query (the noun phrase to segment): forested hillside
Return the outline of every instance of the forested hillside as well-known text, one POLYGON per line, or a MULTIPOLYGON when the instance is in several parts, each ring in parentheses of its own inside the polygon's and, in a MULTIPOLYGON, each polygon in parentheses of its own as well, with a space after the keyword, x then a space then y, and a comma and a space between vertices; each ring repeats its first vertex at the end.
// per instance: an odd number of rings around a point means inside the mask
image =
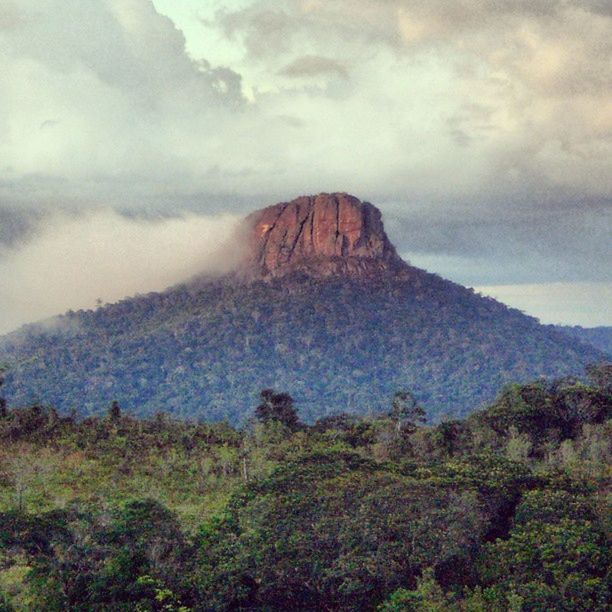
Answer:
POLYGON ((606 326, 601 326, 590 328, 586 328, 579 326, 557 326, 556 329, 570 336, 594 347, 612 357, 612 327, 606 326))
POLYGON ((365 418, 343 415, 324 417, 311 426, 303 425, 289 395, 264 389, 247 426, 239 431, 222 424, 199 424, 174 420, 163 414, 137 420, 113 403, 104 417, 77 419, 38 405, 14 410, 0 404, 0 610, 305 610, 528 611, 535 610, 602 611, 609 609, 609 513, 611 369, 590 368, 588 385, 571 379, 507 385, 491 406, 462 420, 445 421, 434 427, 423 425, 423 410, 408 392, 398 392, 382 414, 365 418))
POLYGON ((63 415, 74 409, 81 415, 100 414, 113 399, 140 415, 150 415, 161 410, 178 417, 242 423, 261 387, 281 388, 292 394, 306 422, 339 411, 367 414, 381 410, 398 388, 411 389, 432 419, 445 415, 460 416, 491 399, 505 382, 530 380, 537 377, 579 374, 587 364, 603 360, 605 355, 491 299, 482 298, 467 289, 417 269, 408 267, 408 277, 359 280, 345 277, 318 279, 295 275, 267 282, 242 283, 225 279, 190 283, 164 292, 137 297, 91 311, 69 313, 45 327, 31 326, 0 341, 0 360, 11 364, 5 392, 13 404, 24 405, 34 400, 55 406, 63 415))
POLYGON ((234 271, 216 279, 200 278, 163 292, 131 298, 90 311, 71 312, 43 324, 31 325, 0 340, 0 360, 10 365, 5 392, 13 404, 24 405, 33 401, 55 406, 63 415, 73 410, 82 415, 100 414, 113 399, 142 417, 162 411, 178 417, 243 423, 260 388, 281 388, 293 396, 305 422, 341 411, 363 415, 381 412, 396 389, 409 389, 425 408, 430 422, 445 416, 459 417, 491 400, 505 382, 580 374, 586 365, 607 359, 605 354, 496 301, 407 264, 399 256, 386 234, 379 209, 346 193, 323 193, 269 206, 247 216, 229 249, 237 261, 234 271))

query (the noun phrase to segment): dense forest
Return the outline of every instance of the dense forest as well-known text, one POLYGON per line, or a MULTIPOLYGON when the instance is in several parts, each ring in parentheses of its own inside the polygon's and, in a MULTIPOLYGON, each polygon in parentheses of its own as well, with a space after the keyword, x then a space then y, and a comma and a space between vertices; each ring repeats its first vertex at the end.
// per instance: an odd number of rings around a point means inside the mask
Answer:
POLYGON ((390 394, 385 411, 364 417, 345 414, 327 415, 305 426, 290 395, 266 388, 254 397, 249 419, 239 431, 224 423, 206 424, 176 420, 162 413, 137 419, 112 402, 104 416, 81 418, 39 404, 15 409, 0 401, 0 610, 257 610, 504 611, 608 611, 610 569, 608 492, 611 460, 610 411, 612 404, 612 367, 590 367, 586 383, 573 378, 506 385, 490 405, 462 420, 443 420, 435 426, 424 424, 424 410, 408 390, 390 394))
POLYGON ((581 326, 556 326, 556 329, 586 344, 593 346, 607 354, 608 356, 612 356, 612 327, 608 326, 601 326, 589 328, 585 328, 581 326))
POLYGON ((252 406, 253 397, 264 387, 283 389, 293 396, 306 423, 339 411, 368 415, 384 411, 384 402, 398 389, 409 388, 426 410, 431 423, 443 416, 460 417, 492 400, 506 382, 525 382, 541 376, 553 377, 581 374, 587 364, 605 360, 605 354, 492 299, 418 269, 406 266, 405 277, 361 281, 341 277, 326 279, 286 277, 270 282, 238 283, 227 279, 195 281, 163 292, 139 296, 93 310, 69 313, 44 325, 33 325, 0 340, 0 360, 12 364, 6 380, 6 395, 13 404, 22 405, 37 401, 55 406, 63 415, 74 409, 84 416, 101 414, 113 399, 143 417, 162 411, 179 418, 195 418, 241 425, 252 406))

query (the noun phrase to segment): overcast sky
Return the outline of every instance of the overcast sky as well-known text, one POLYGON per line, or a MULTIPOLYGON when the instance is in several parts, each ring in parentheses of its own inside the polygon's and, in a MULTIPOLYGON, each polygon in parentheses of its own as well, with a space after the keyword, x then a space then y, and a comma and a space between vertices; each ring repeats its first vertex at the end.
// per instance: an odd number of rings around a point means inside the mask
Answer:
POLYGON ((33 319, 142 291, 159 289, 212 262, 211 254, 244 213, 270 203, 320 191, 348 191, 381 207, 391 240, 410 262, 467 285, 478 287, 551 323, 611 324, 610 214, 612 197, 612 5, 604 0, 135 0, 0 0, 0 333, 33 319))

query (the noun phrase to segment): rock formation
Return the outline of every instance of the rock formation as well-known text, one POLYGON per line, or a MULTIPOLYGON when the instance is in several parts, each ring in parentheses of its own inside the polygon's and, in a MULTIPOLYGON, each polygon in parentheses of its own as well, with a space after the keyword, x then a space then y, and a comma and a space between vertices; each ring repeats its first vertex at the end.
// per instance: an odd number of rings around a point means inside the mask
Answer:
POLYGON ((242 270, 250 277, 267 278, 283 276, 291 272, 299 272, 314 276, 328 276, 338 274, 347 274, 353 276, 366 276, 383 272, 399 273, 407 267, 397 254, 385 233, 380 212, 376 207, 345 193, 324 193, 314 196, 303 196, 289 202, 280 203, 258 211, 247 217, 245 226, 247 235, 248 250, 242 270))

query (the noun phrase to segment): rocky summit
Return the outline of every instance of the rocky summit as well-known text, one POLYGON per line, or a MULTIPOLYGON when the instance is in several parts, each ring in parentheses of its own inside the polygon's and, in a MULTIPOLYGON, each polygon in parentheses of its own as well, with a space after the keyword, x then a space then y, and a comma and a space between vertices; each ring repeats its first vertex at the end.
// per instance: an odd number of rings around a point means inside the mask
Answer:
POLYGON ((334 275, 361 276, 378 275, 387 273, 400 274, 406 267, 385 233, 380 211, 372 204, 345 193, 322 193, 314 196, 304 196, 259 210, 247 217, 245 224, 248 248, 242 267, 243 272, 250 278, 271 278, 299 272, 315 277, 326 277, 334 275))

